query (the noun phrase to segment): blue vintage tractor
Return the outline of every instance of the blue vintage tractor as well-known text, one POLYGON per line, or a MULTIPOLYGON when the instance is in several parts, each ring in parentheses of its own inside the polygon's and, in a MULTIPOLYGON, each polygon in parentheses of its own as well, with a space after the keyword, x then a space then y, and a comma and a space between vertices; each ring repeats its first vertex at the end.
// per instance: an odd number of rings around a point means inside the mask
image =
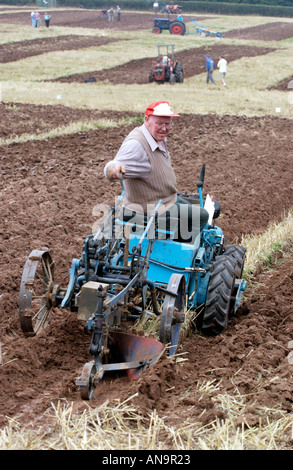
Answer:
MULTIPOLYGON (((160 229, 157 216, 160 200, 149 217, 135 222, 124 222, 121 213, 124 188, 117 203, 110 208, 105 221, 97 232, 85 238, 81 258, 73 259, 67 288, 60 287, 54 280, 54 264, 48 249, 33 250, 26 261, 21 282, 19 311, 21 328, 26 335, 35 335, 49 324, 52 312, 55 307, 67 308, 77 312, 77 318, 86 325, 92 335, 89 350, 93 359, 85 364, 76 382, 80 389, 81 397, 87 400, 92 398, 97 384, 105 372, 125 370, 130 380, 134 379, 144 370, 156 362, 165 354, 173 356, 176 352, 187 310, 194 312, 194 319, 187 325, 210 335, 217 335, 226 330, 229 319, 239 307, 246 283, 242 278, 245 255, 244 247, 236 245, 225 246, 225 239, 222 230, 214 223, 220 212, 220 204, 209 201, 210 221, 193 241, 188 243, 176 241, 176 229, 160 229), (149 321, 159 318, 158 338, 146 337, 140 334, 133 334, 133 325, 145 318, 149 321)), ((202 193, 205 169, 203 165, 197 187, 197 193, 193 195, 183 194, 179 195, 192 203, 207 207, 208 197, 204 199, 202 193)))
POLYGON ((165 18, 155 18, 153 22, 153 26, 152 33, 155 34, 161 34, 163 30, 166 30, 170 32, 170 34, 179 35, 184 35, 186 32, 186 26, 184 22, 178 19, 174 20, 172 20, 165 18))

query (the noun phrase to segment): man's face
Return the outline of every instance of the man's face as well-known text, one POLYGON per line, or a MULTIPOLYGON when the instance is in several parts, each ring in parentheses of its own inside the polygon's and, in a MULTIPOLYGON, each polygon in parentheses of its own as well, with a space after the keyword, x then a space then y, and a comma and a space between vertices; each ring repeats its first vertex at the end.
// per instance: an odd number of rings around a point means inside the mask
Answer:
POLYGON ((146 116, 145 119, 145 124, 150 133, 157 142, 160 142, 164 140, 168 135, 172 126, 171 117, 164 117, 156 116, 150 115, 152 116, 146 116))

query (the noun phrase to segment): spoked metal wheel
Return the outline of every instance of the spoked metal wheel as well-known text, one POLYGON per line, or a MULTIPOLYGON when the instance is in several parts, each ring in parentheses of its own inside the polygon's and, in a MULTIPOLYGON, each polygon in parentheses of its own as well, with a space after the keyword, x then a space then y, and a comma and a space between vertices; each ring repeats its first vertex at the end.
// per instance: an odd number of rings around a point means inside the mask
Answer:
POLYGON ((176 351, 180 333, 181 325, 184 321, 185 299, 185 276, 178 274, 172 274, 169 281, 167 289, 168 292, 165 297, 161 317, 160 330, 159 335, 160 341, 164 344, 169 344, 169 356, 174 355, 176 351))
POLYGON ((104 374, 103 368, 102 368, 101 364, 96 365, 95 361, 90 361, 84 365, 82 371, 81 376, 77 378, 76 383, 79 387, 81 399, 86 400, 90 400, 93 398, 95 390, 97 384, 102 378, 104 374))
POLYGON ((30 254, 27 260, 23 271, 20 288, 19 305, 19 311, 20 323, 22 330, 26 335, 33 336, 38 333, 43 329, 47 327, 51 319, 51 311, 54 304, 54 300, 58 290, 58 286, 54 282, 54 265, 49 251, 45 250, 41 251, 37 250, 33 250, 30 254))

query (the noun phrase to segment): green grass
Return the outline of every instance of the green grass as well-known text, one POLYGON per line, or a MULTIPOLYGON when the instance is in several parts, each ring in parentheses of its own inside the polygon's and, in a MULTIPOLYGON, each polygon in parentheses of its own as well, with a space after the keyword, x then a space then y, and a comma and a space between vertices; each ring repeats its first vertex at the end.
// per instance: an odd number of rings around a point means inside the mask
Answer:
MULTIPOLYGON (((175 52, 184 49, 197 48, 207 45, 222 44, 224 52, 226 44, 277 47, 276 51, 262 57, 250 58, 245 57, 229 64, 227 76, 228 89, 222 89, 216 70, 217 87, 207 88, 205 84, 205 74, 198 75, 185 80, 183 84, 176 85, 176 89, 168 84, 160 87, 155 84, 135 85, 113 85, 109 83, 93 83, 86 86, 82 83, 56 83, 43 81, 63 76, 110 68, 137 59, 147 57, 151 60, 156 54, 158 42, 165 44, 170 43, 170 35, 165 31, 159 38, 150 31, 126 32, 115 32, 80 28, 65 28, 53 27, 48 30, 41 28, 37 31, 27 25, 20 29, 17 25, 0 24, 1 41, 7 42, 68 34, 105 35, 123 40, 96 48, 90 48, 79 51, 57 51, 6 64, 0 64, 0 81, 2 100, 6 102, 14 102, 55 105, 58 94, 62 96, 61 104, 69 107, 143 112, 147 101, 166 99, 181 113, 252 115, 275 115, 277 108, 281 108, 280 116, 292 118, 293 108, 286 92, 270 91, 267 88, 289 77, 292 72, 293 45, 291 41, 271 42, 212 38, 200 38, 196 35, 172 36, 172 41, 175 45, 175 52)), ((244 22, 242 18, 217 16, 207 21, 210 28, 226 30, 284 20, 276 18, 246 17, 244 22)), ((146 82, 148 73, 146 69, 146 82)), ((187 26, 192 28, 192 23, 187 26)))
POLYGON ((289 211, 279 224, 275 223, 270 224, 266 231, 259 236, 249 235, 243 237, 241 244, 247 249, 245 265, 245 276, 248 280, 252 279, 257 271, 271 268, 276 262, 278 258, 285 256, 287 251, 291 256, 292 252, 293 240, 293 212, 289 211))

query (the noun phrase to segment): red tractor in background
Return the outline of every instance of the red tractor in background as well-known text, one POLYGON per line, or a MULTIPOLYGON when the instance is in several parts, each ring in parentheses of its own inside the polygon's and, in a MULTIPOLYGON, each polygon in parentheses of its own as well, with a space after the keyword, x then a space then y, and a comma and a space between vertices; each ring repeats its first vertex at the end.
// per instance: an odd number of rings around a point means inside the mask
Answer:
POLYGON ((149 74, 149 81, 150 83, 154 82, 161 83, 169 82, 171 84, 176 83, 183 83, 184 79, 184 75, 183 66, 175 60, 174 55, 174 45, 157 45, 158 51, 158 55, 157 59, 153 60, 151 68, 149 74), (166 54, 161 54, 161 48, 166 48, 166 54))
POLYGON ((166 5, 165 7, 165 11, 170 14, 178 14, 182 12, 182 6, 180 5, 166 5))

